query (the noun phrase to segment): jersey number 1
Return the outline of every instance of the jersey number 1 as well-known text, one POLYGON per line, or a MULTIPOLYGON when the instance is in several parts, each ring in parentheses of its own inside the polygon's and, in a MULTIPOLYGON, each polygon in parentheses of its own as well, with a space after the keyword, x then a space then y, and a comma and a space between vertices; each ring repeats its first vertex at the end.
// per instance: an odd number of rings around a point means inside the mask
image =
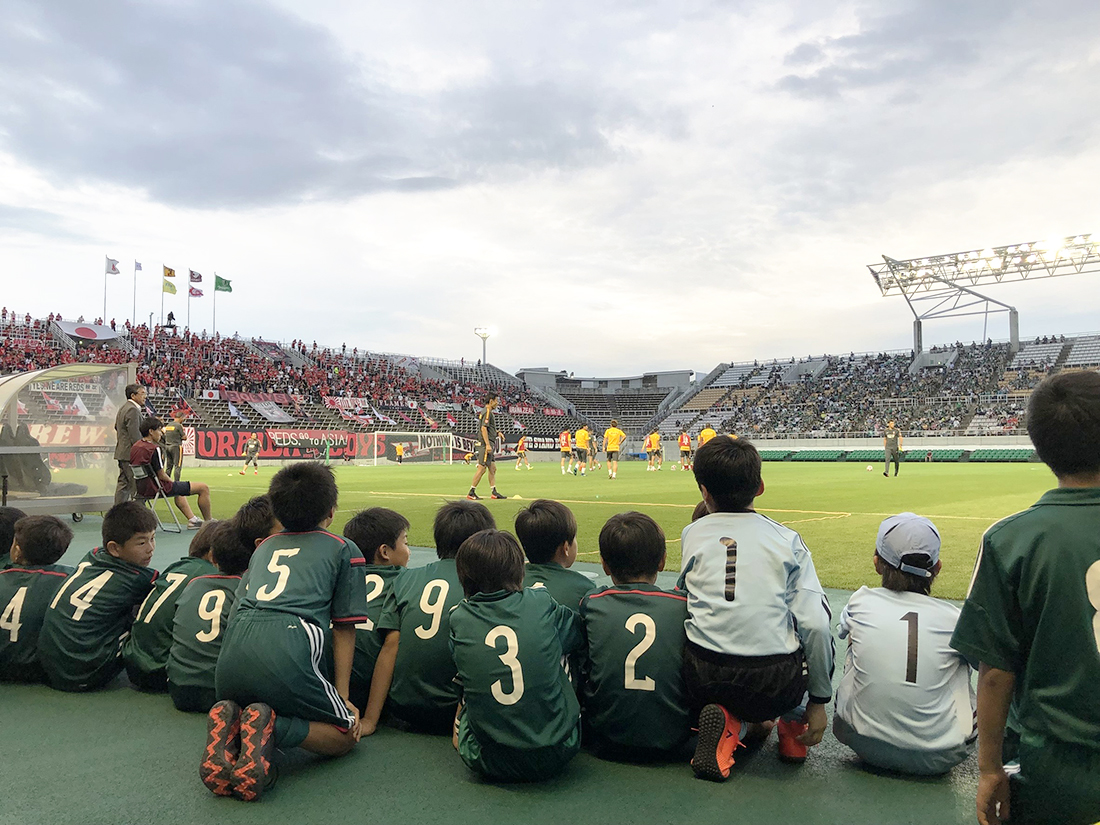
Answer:
POLYGON ((912 684, 916 684, 917 680, 918 636, 918 625, 919 617, 918 613, 912 611, 904 615, 900 619, 908 624, 907 660, 905 681, 912 684))

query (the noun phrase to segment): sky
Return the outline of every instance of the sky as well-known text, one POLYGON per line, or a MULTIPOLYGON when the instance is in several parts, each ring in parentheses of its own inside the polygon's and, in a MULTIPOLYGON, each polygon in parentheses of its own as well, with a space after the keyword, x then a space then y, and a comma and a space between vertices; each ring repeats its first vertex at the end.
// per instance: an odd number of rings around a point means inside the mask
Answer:
MULTIPOLYGON (((910 347, 913 320, 902 298, 880 296, 866 264, 1099 231, 1100 4, 1083 0, 876 0, 830 3, 813 0, 594 2, 422 2, 163 0, 148 3, 8 0, 0 24, 0 301, 13 310, 91 319, 103 313, 105 255, 121 262, 106 284, 107 318, 161 318, 160 266, 174 267, 179 294, 163 304, 195 331, 214 330, 213 274, 232 280, 233 293, 217 295, 216 329, 231 334, 457 359, 481 357, 475 326, 491 327, 488 360, 509 371, 540 365, 588 376, 625 376, 662 368, 708 371, 719 362, 910 347), (201 272, 205 296, 187 303, 186 270, 201 272)), ((1092 275, 991 287, 990 296, 1019 307, 1022 336, 1100 330, 1100 287, 1092 275)), ((1007 337, 1007 318, 929 321, 924 343, 1007 337)))

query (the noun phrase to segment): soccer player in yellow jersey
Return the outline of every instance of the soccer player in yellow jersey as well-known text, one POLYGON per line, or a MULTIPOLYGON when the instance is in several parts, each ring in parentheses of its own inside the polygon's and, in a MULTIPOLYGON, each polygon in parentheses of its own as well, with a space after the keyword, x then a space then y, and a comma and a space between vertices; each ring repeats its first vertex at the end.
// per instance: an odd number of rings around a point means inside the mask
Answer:
POLYGON ((616 478, 619 454, 626 437, 625 433, 618 427, 618 423, 616 419, 612 419, 603 436, 604 442, 604 448, 607 455, 608 462, 609 478, 616 478))
POLYGON ((643 443, 643 448, 647 457, 647 472, 654 471, 654 461, 655 457, 654 448, 654 434, 651 432, 645 435, 643 443))
POLYGON ((587 463, 590 435, 586 425, 582 425, 576 432, 574 438, 576 450, 576 460, 581 476, 585 476, 587 463))
POLYGON ((698 446, 701 447, 717 435, 716 431, 708 424, 703 428, 698 437, 698 446))
POLYGON ((680 452, 680 468, 683 472, 691 468, 691 438, 685 429, 681 429, 678 441, 680 452))
POLYGON ((515 467, 517 471, 521 469, 521 463, 525 463, 528 470, 532 469, 527 456, 527 436, 522 434, 516 447, 517 461, 515 467))
POLYGON ((559 435, 559 445, 561 456, 560 466, 563 476, 567 471, 572 472, 572 449, 571 442, 572 436, 568 429, 564 429, 559 435), (568 463, 568 471, 567 468, 567 461, 568 463))
POLYGON ((655 429, 652 434, 651 446, 652 446, 655 462, 655 470, 660 471, 663 465, 663 449, 661 443, 661 435, 659 431, 655 429))

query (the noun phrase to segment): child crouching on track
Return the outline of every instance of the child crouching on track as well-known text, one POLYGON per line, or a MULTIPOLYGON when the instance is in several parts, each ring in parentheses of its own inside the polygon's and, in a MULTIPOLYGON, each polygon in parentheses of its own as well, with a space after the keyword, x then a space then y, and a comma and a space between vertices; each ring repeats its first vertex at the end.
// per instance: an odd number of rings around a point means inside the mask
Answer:
POLYGON ((504 781, 543 781, 561 772, 580 748, 580 706, 562 664, 562 658, 582 645, 582 628, 574 612, 556 602, 544 589, 523 589, 524 555, 517 540, 507 532, 486 529, 465 540, 456 557, 457 574, 466 597, 453 611, 450 621, 450 643, 463 695, 455 721, 454 745, 466 765, 489 779, 504 781))

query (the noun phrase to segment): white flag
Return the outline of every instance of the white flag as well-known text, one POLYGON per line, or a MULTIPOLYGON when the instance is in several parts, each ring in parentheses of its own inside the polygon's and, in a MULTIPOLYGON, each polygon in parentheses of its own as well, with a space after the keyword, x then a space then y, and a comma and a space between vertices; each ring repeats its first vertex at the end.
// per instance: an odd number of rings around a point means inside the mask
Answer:
POLYGON ((121 274, 117 266, 119 261, 105 256, 106 261, 105 268, 105 274, 121 274))

